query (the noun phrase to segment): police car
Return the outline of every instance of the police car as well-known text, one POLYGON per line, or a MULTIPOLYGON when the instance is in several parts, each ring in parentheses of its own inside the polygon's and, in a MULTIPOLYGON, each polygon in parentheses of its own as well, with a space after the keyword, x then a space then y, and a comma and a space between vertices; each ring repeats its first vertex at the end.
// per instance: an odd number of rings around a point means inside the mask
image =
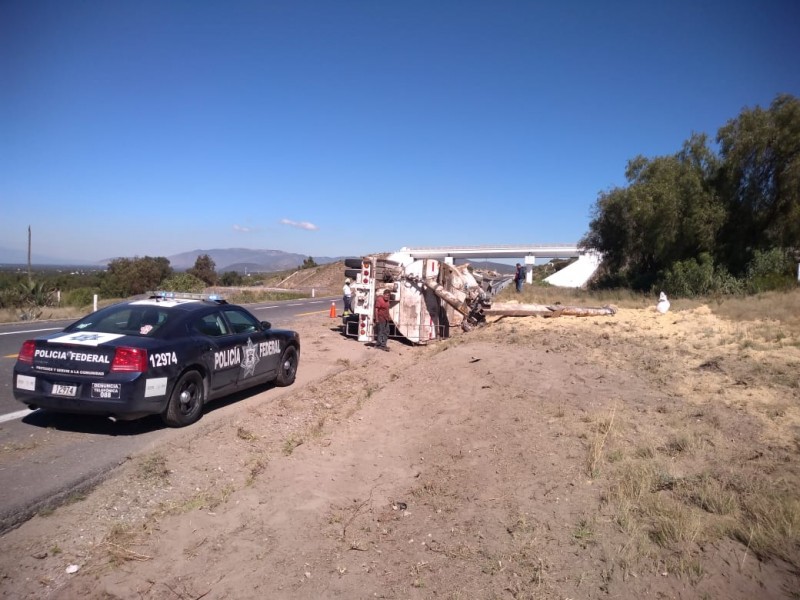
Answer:
POLYGON ((272 328, 269 322, 259 320, 245 309, 214 296, 157 292, 146 299, 124 302, 97 311, 75 322, 60 332, 24 341, 14 368, 13 395, 32 409, 40 408, 60 412, 104 415, 121 419, 133 419, 157 413, 168 426, 178 427, 188 425, 199 419, 208 401, 251 387, 272 382, 281 387, 294 383, 299 363, 300 341, 297 332, 272 328))

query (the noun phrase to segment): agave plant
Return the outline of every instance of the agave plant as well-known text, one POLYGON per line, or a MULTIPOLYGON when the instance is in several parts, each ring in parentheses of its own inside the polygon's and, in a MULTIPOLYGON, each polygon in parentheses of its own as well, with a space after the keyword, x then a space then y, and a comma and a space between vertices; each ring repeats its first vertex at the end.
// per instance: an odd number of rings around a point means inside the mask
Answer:
POLYGON ((19 290, 22 309, 20 316, 22 320, 34 320, 40 317, 42 313, 42 308, 52 304, 53 294, 53 290, 46 287, 44 283, 31 280, 19 283, 19 290))

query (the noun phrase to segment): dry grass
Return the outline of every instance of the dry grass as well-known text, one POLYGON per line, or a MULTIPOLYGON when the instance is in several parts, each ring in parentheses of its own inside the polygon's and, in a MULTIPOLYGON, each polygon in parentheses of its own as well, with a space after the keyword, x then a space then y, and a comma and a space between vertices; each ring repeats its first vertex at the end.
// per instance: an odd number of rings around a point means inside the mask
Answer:
POLYGON ((614 508, 614 522, 636 542, 637 553, 625 555, 625 560, 632 564, 654 556, 653 549, 642 543, 642 535, 646 536, 652 543, 687 562, 684 566, 692 570, 689 558, 697 544, 705 544, 726 535, 745 544, 746 550, 762 558, 777 557, 796 567, 800 567, 800 498, 789 480, 777 481, 753 473, 745 474, 738 470, 710 471, 682 477, 673 477, 665 463, 649 455, 645 457, 622 461, 609 475, 606 499, 614 508))
POLYGON ((138 466, 138 473, 141 478, 146 481, 151 481, 161 483, 166 482, 170 474, 167 464, 166 457, 159 453, 153 453, 153 454, 143 457, 138 466))
POLYGON ((107 552, 107 559, 110 564, 116 566, 129 561, 146 561, 151 559, 151 557, 132 549, 140 544, 141 534, 130 527, 117 524, 113 526, 101 545, 107 552))
MULTIPOLYGON (((51 320, 66 320, 64 319, 76 320, 91 312, 92 306, 84 308, 64 307, 49 307, 44 309, 41 315, 35 322, 41 322, 51 320)), ((21 309, 6 309, 0 309, 0 323, 12 323, 22 321, 21 316, 21 309)))
MULTIPOLYGON (((603 460, 606 443, 613 426, 617 410, 615 405, 610 412, 608 417, 599 421, 595 430, 593 438, 589 446, 587 461, 587 473, 592 478, 596 478, 600 472, 600 467, 603 460)), ((615 458, 610 462, 616 462, 618 458, 615 452, 615 458)))

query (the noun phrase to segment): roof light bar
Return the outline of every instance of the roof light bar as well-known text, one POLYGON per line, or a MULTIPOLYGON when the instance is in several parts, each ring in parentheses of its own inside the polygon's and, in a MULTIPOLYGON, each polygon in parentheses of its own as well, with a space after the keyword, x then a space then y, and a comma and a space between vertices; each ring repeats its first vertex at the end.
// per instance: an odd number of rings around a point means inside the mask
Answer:
POLYGON ((216 294, 211 294, 191 293, 185 292, 165 291, 160 291, 147 292, 150 297, 165 299, 190 299, 199 300, 224 301, 225 299, 222 295, 216 294))

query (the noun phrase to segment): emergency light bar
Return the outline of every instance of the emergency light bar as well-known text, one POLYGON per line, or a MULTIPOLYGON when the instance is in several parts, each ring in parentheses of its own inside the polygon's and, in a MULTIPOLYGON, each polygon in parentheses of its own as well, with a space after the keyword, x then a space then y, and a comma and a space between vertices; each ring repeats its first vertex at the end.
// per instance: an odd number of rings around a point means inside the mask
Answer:
POLYGON ((218 294, 206 294, 169 291, 154 291, 147 294, 152 298, 163 299, 185 299, 204 300, 220 302, 224 302, 225 298, 218 294))

